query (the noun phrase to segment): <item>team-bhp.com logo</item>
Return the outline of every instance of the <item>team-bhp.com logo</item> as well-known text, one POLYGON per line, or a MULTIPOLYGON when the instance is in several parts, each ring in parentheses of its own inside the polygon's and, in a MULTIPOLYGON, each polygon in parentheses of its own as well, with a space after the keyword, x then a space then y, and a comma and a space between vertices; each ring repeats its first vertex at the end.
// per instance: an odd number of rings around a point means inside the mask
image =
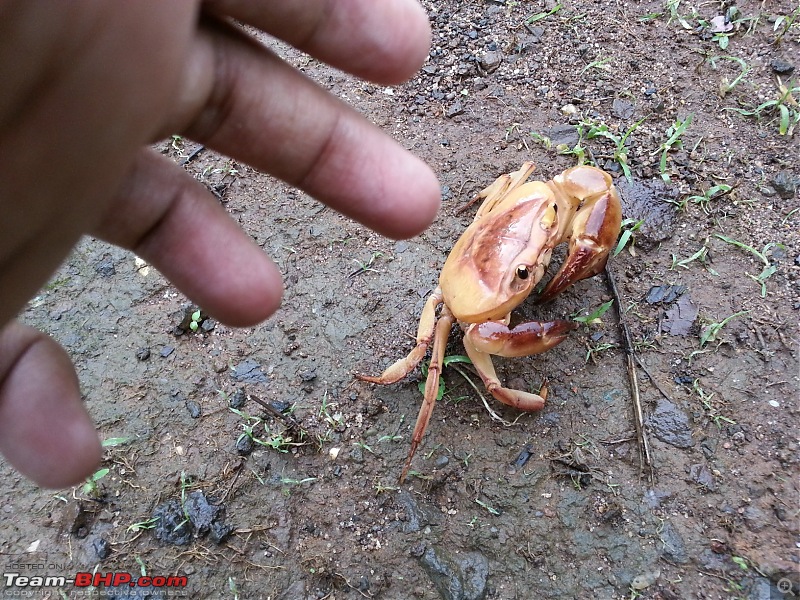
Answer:
POLYGON ((122 586, 156 588, 185 588, 187 584, 187 576, 146 576, 134 577, 129 573, 119 572, 101 573, 77 572, 73 578, 68 578, 64 576, 24 575, 20 573, 3 573, 3 578, 7 589, 11 587, 31 589, 61 587, 72 585, 78 588, 99 587, 117 588, 122 586))

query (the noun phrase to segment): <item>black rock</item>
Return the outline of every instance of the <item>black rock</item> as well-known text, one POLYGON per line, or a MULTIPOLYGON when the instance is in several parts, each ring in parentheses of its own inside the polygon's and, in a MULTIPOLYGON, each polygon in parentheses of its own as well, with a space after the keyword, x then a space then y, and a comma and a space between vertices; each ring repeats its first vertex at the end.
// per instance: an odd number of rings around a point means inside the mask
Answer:
POLYGON ((795 69, 794 65, 787 61, 780 58, 773 58, 770 62, 770 66, 774 72, 780 75, 791 75, 795 69))
POLYGON ((187 545, 191 541, 192 535, 190 521, 186 519, 179 500, 175 499, 171 499, 163 503, 156 508, 153 514, 153 518, 157 519, 154 529, 154 533, 156 538, 166 543, 176 545, 187 545))
POLYGON ((443 600, 482 600, 486 595, 486 588, 489 569, 488 558, 477 552, 468 552, 460 553, 455 559, 443 551, 428 547, 419 559, 420 563, 431 579, 443 600))
POLYGON ((253 359, 246 359, 234 367, 232 374, 232 376, 235 380, 246 383, 267 383, 268 379, 261 369, 261 365, 253 359))
POLYGON ((568 148, 574 147, 579 142, 579 135, 575 126, 566 124, 564 125, 558 125, 546 131, 545 133, 554 147, 564 146, 568 148))
POLYGON ((645 299, 647 303, 652 304, 661 303, 668 304, 673 302, 682 294, 687 290, 686 286, 682 285, 663 285, 651 287, 647 294, 645 299))
POLYGON ((143 347, 138 349, 135 356, 136 356, 137 360, 141 361, 145 361, 149 359, 151 354, 149 347, 143 347))
POLYGON ((101 260, 95 264, 95 271, 102 277, 110 277, 116 274, 116 272, 112 258, 108 254, 101 260))
POLYGON ((247 395, 243 389, 239 388, 229 397, 229 407, 238 410, 244 407, 247 399, 247 395))
POLYGON ((657 438, 664 442, 680 448, 688 448, 694 446, 689 418, 680 408, 665 399, 660 399, 654 411, 647 420, 647 424, 657 438))
POLYGON ((676 200, 679 194, 677 187, 667 185, 659 179, 629 181, 623 177, 615 182, 620 196, 624 215, 637 221, 642 220, 642 224, 636 233, 636 248, 646 250, 658 247, 660 243, 672 237, 677 224, 676 210, 671 201, 676 200))
POLYGON ((252 453, 255 447, 255 443, 251 437, 243 434, 236 442, 235 447, 237 454, 241 456, 246 456, 252 453))
POLYGON ((313 368, 308 368, 302 369, 298 372, 298 376, 302 382, 306 383, 315 380, 317 376, 316 369, 312 367, 313 368))
POLYGON ((777 173, 773 180, 770 183, 771 186, 782 199, 790 199, 794 197, 798 186, 798 179, 793 176, 789 171, 784 170, 777 173))
POLYGON ((447 110, 445 116, 448 118, 452 118, 456 116, 460 115, 464 113, 464 109, 462 104, 460 100, 456 100, 447 110))
POLYGON ((710 491, 714 491, 717 487, 712 474, 705 464, 698 463, 691 465, 689 472, 689 476, 692 481, 702 486, 710 491))
POLYGON ((202 410, 200 405, 198 402, 191 400, 187 400, 185 404, 186 408, 190 415, 194 419, 199 419, 202 415, 202 410))
POLYGON ((660 539, 663 545, 663 557, 672 562, 683 564, 689 561, 689 557, 687 553, 684 540, 669 521, 664 521, 660 535, 660 539))
POLYGON ((211 525, 209 537, 213 542, 219 545, 226 541, 234 531, 234 527, 221 521, 214 521, 211 525))
POLYGON ((480 58, 480 67, 488 74, 496 70, 502 62, 503 58, 502 52, 498 51, 488 51, 480 58))
POLYGON ((223 514, 224 510, 222 507, 210 504, 201 490, 195 490, 189 494, 185 501, 185 511, 189 518, 194 529, 199 535, 203 535, 209 532, 213 523, 223 514))
POLYGON ((288 411, 292 407, 292 403, 285 401, 278 400, 274 400, 270 402, 270 406, 275 410, 280 413, 284 413, 288 411))
POLYGON ((633 102, 619 98, 615 98, 612 103, 612 111, 614 115, 621 119, 629 119, 634 116, 635 108, 633 102))
POLYGON ((107 558, 111 553, 112 549, 110 544, 105 538, 97 537, 92 542, 92 547, 95 553, 99 560, 103 560, 107 558))

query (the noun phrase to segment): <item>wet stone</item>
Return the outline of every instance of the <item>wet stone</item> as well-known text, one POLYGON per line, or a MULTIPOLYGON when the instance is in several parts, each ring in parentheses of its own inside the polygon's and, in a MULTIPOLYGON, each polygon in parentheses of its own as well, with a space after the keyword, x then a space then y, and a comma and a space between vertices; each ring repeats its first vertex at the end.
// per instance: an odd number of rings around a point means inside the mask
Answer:
POLYGON ((243 435, 236 441, 235 447, 237 454, 241 456, 246 456, 252 453, 255 447, 255 443, 251 437, 247 435, 243 435))
POLYGON ((710 491, 714 491, 716 488, 716 483, 712 474, 706 465, 697 463, 699 464, 693 464, 689 469, 689 476, 692 481, 700 485, 710 491))
POLYGON ((439 469, 446 467, 449 463, 449 459, 447 456, 443 455, 438 457, 434 463, 436 468, 439 469))
POLYGON ((798 179, 793 176, 789 171, 785 170, 778 172, 770 184, 781 199, 790 199, 795 196, 798 184, 798 179))
POLYGON ((756 506, 751 505, 745 508, 742 515, 748 529, 754 532, 758 532, 761 531, 770 524, 770 518, 763 510, 756 506))
POLYGON ((447 109, 446 114, 446 118, 452 118, 459 115, 463 114, 464 112, 463 104, 458 99, 447 109))
POLYGON ((162 358, 166 358, 171 355, 174 351, 174 347, 170 346, 163 346, 160 351, 160 355, 162 358))
POLYGON ((107 558, 111 553, 112 549, 110 544, 105 538, 97 537, 92 542, 92 548, 95 554, 99 560, 103 560, 107 558))
POLYGON ((682 564, 687 563, 689 560, 684 541, 671 522, 665 520, 660 534, 660 538, 663 544, 662 554, 664 558, 672 562, 682 564))
POLYGON ((673 302, 688 289, 683 285, 662 285, 651 287, 647 294, 645 299, 648 304, 654 304, 658 303, 669 304, 673 302))
POLYGON ((633 103, 624 99, 616 98, 612 104, 612 111, 615 116, 621 119, 630 119, 634 115, 635 107, 633 103))
POLYGON ((233 379, 245 383, 267 383, 268 379, 261 369, 261 365, 256 361, 252 359, 246 359, 234 367, 232 375, 233 379))
POLYGON ((619 192, 624 214, 635 221, 644 220, 636 235, 636 247, 646 250, 656 247, 660 243, 672 237, 675 229, 677 220, 675 206, 669 202, 678 198, 678 191, 676 187, 669 187, 661 179, 628 181, 624 178, 620 178, 615 183, 619 192))
POLYGON ((510 468, 513 472, 517 472, 525 466, 529 460, 533 455, 533 448, 531 444, 526 444, 512 464, 510 468))
POLYGON ((95 264, 95 270, 100 276, 105 278, 113 276, 117 273, 116 272, 111 256, 106 255, 102 260, 95 264))
POLYGON ((647 420, 647 424, 656 437, 662 441, 679 448, 689 448, 694 446, 689 420, 688 416, 674 404, 662 398, 658 400, 656 408, 647 420))
POLYGON ((554 147, 564 146, 570 148, 574 147, 579 142, 579 136, 576 127, 572 125, 565 124, 556 126, 546 131, 545 135, 550 139, 551 143, 554 147))
POLYGON ((671 335, 676 336, 684 336, 690 334, 695 320, 699 314, 699 310, 697 306, 687 294, 681 296, 676 304, 666 311, 663 325, 665 330, 671 335))
POLYGON ((280 413, 284 413, 290 410, 292 403, 285 401, 278 400, 274 400, 270 402, 270 406, 276 411, 280 413))
MULTIPOLYGON (((405 517, 402 528, 403 532, 408 533, 414 533, 419 531, 428 525, 436 523, 436 513, 430 514, 421 507, 415 500, 412 495, 405 491, 400 491, 396 498, 398 504, 404 509, 405 517)), ((423 555, 421 550, 417 558, 423 555)))
POLYGON ((487 73, 491 73, 499 67, 503 59, 503 54, 499 51, 488 51, 480 58, 480 67, 487 73))
POLYGON ((239 388, 229 397, 229 407, 238 410, 244 407, 247 399, 247 395, 243 389, 239 388))
POLYGON ((202 415, 202 410, 200 405, 198 402, 191 400, 186 400, 185 406, 191 418, 196 419, 200 418, 202 415))
POLYGON ((298 376, 301 381, 305 383, 311 382, 311 381, 315 380, 317 376, 316 372, 316 368, 308 368, 302 369, 298 372, 298 376))
POLYGON ((212 524, 218 517, 222 511, 221 507, 210 504, 206 498, 202 491, 197 490, 189 494, 185 504, 185 510, 194 528, 199 534, 203 534, 209 531, 212 524))
POLYGON ((443 600, 482 600, 486 595, 486 587, 488 575, 488 559, 480 553, 474 552, 469 552, 459 555, 457 559, 452 558, 443 551, 428 547, 419 559, 422 566, 433 582, 443 600))
POLYGON ((192 538, 191 525, 186 519, 182 509, 180 501, 176 499, 172 499, 163 503, 156 508, 153 514, 153 518, 157 519, 154 529, 154 533, 157 539, 169 544, 178 545, 188 545, 192 538))
POLYGON ((775 57, 770 62, 770 66, 774 73, 781 75, 790 75, 795 71, 795 66, 791 63, 781 58, 775 57))

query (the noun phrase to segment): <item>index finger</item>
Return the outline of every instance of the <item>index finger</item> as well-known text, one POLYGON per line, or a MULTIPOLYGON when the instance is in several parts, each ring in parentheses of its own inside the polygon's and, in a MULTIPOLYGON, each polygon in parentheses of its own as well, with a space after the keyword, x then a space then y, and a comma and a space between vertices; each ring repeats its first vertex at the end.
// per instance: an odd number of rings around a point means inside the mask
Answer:
MULTIPOLYGON (((197 35, 184 76, 183 95, 173 106, 174 113, 166 125, 205 145, 283 180, 384 235, 399 239, 413 236, 429 225, 435 216, 440 200, 439 184, 430 168, 343 102, 288 65, 267 48, 256 44, 238 29, 219 22, 206 22, 197 35)), ((385 24, 388 30, 403 24, 385 24)))
POLYGON ((229 16, 283 40, 308 54, 342 70, 377 83, 390 84, 400 83, 413 75, 423 62, 430 48, 431 29, 425 12, 416 0, 312 0, 290 1, 262 0, 206 0, 203 5, 206 10, 219 16, 229 16))

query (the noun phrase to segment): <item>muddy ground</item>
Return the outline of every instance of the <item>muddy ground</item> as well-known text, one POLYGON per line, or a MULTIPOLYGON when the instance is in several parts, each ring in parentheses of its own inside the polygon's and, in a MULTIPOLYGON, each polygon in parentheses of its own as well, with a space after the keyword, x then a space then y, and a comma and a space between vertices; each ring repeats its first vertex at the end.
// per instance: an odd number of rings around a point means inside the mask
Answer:
MULTIPOLYGON (((797 330, 800 276, 797 102, 778 87, 795 85, 800 64, 800 10, 796 2, 529 2, 428 1, 435 44, 419 76, 391 90, 357 81, 265 40, 316 81, 352 104, 432 166, 441 179, 444 201, 439 220, 423 235, 401 243, 383 239, 282 184, 177 137, 158 146, 212 189, 231 214, 278 263, 287 282, 283 307, 270 321, 251 329, 234 330, 215 323, 136 257, 94 240, 85 240, 21 316, 62 342, 76 363, 88 406, 108 447, 95 484, 55 493, 39 489, 2 466, 0 549, 8 573, 68 575, 78 571, 187 576, 187 589, 97 588, 89 595, 117 597, 267 598, 510 599, 545 598, 787 598, 800 592, 798 577, 797 330), (524 415, 490 401, 507 425, 491 417, 468 380, 478 381, 467 365, 445 370, 446 388, 405 485, 397 485, 421 398, 419 371, 401 383, 381 388, 353 380, 353 372, 377 373, 410 350, 423 304, 454 241, 475 212, 455 213, 478 190, 528 159, 538 164, 536 177, 547 179, 582 160, 595 162, 616 176, 634 241, 609 262, 619 290, 619 305, 641 365, 636 367, 651 465, 643 464, 618 317, 613 309, 545 355, 495 361, 501 378, 515 388, 536 390, 546 378, 551 396, 542 412, 524 415)), ((518 310, 522 318, 550 319, 586 315, 613 297, 604 276, 582 281, 547 305, 528 301, 518 310)), ((85 597, 87 589, 47 587, 53 597, 85 597)), ((459 333, 453 332, 447 354, 463 354, 459 333)))

